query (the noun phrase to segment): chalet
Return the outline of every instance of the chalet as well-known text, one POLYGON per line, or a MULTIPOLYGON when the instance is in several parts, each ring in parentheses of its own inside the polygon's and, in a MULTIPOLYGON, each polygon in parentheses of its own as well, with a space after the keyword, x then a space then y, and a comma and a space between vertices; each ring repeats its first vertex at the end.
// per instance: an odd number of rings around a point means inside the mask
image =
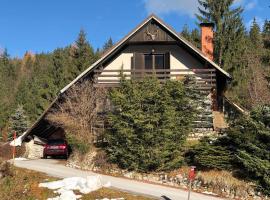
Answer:
POLYGON ((153 73, 162 81, 170 79, 181 80, 184 76, 189 75, 196 77, 196 83, 197 89, 205 91, 211 98, 211 117, 211 122, 208 128, 213 129, 217 129, 226 127, 223 111, 224 111, 223 96, 232 77, 213 61, 213 24, 209 23, 205 23, 201 24, 201 50, 197 48, 180 35, 155 15, 151 15, 108 51, 97 61, 61 90, 58 96, 55 100, 32 127, 28 130, 27 135, 31 136, 35 135, 41 138, 49 138, 56 134, 65 134, 61 128, 57 127, 46 120, 46 115, 61 97, 75 84, 87 79, 94 79, 96 86, 115 87, 119 83, 120 75, 120 70, 128 78, 134 78, 153 73))

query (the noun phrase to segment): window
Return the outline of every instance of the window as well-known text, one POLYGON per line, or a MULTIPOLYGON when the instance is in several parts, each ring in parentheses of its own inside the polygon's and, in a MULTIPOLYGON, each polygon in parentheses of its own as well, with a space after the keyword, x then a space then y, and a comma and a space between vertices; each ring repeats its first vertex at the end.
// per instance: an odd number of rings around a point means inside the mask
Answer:
POLYGON ((165 69, 164 54, 144 54, 144 59, 145 69, 165 69))
POLYGON ((149 70, 153 69, 153 55, 149 54, 145 54, 144 57, 145 69, 149 70))
POLYGON ((158 69, 165 69, 164 56, 164 54, 158 54, 154 56, 155 60, 154 65, 155 67, 153 68, 158 69))
MULTIPOLYGON (((159 53, 145 53, 135 52, 134 55, 131 60, 132 63, 131 68, 136 71, 137 69, 137 72, 132 72, 133 74, 136 73, 143 74, 143 70, 147 70, 151 72, 148 73, 151 73, 155 71, 153 70, 161 70, 165 69, 166 70, 170 69, 170 54, 169 52, 159 53)), ((168 71, 166 72, 157 72, 157 74, 169 74, 170 72, 168 71)))

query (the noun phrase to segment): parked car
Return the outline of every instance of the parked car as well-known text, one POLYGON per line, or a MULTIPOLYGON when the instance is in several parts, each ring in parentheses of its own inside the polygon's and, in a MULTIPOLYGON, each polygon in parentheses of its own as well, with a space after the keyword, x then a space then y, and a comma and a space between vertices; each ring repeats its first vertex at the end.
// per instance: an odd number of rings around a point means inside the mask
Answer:
POLYGON ((52 140, 48 140, 48 141, 44 148, 43 153, 43 158, 45 158, 45 159, 49 156, 53 157, 54 156, 62 156, 67 159, 69 154, 69 150, 68 145, 66 141, 67 140, 61 139, 54 139, 52 140))

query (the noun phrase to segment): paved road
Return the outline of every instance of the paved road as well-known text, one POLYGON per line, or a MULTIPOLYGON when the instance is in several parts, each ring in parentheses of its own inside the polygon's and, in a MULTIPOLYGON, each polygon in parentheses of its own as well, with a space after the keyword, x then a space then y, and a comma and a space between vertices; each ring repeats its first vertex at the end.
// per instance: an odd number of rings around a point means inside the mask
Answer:
MULTIPOLYGON (((125 191, 144 195, 148 195, 154 197, 158 199, 169 200, 187 200, 187 191, 167 187, 163 186, 145 183, 139 182, 137 181, 120 178, 103 175, 101 175, 101 179, 103 183, 111 182, 112 187, 125 191)), ((18 167, 25 168, 37 171, 43 172, 51 176, 62 178, 71 177, 85 177, 91 175, 96 175, 98 174, 88 171, 84 171, 67 167, 61 164, 57 160, 53 160, 47 159, 49 160, 35 160, 19 161, 15 161, 15 165, 18 167)), ((219 198, 205 195, 191 192, 191 200, 222 200, 219 198)))

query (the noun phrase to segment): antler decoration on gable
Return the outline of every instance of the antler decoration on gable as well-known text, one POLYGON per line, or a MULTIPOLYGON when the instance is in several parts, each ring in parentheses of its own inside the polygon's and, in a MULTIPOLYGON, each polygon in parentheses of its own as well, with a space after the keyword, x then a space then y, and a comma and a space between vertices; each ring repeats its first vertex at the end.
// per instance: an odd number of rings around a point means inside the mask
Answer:
POLYGON ((149 37, 153 40, 155 40, 158 35, 158 30, 154 30, 156 31, 153 33, 151 33, 148 29, 148 27, 145 33, 149 36, 151 36, 149 37))

